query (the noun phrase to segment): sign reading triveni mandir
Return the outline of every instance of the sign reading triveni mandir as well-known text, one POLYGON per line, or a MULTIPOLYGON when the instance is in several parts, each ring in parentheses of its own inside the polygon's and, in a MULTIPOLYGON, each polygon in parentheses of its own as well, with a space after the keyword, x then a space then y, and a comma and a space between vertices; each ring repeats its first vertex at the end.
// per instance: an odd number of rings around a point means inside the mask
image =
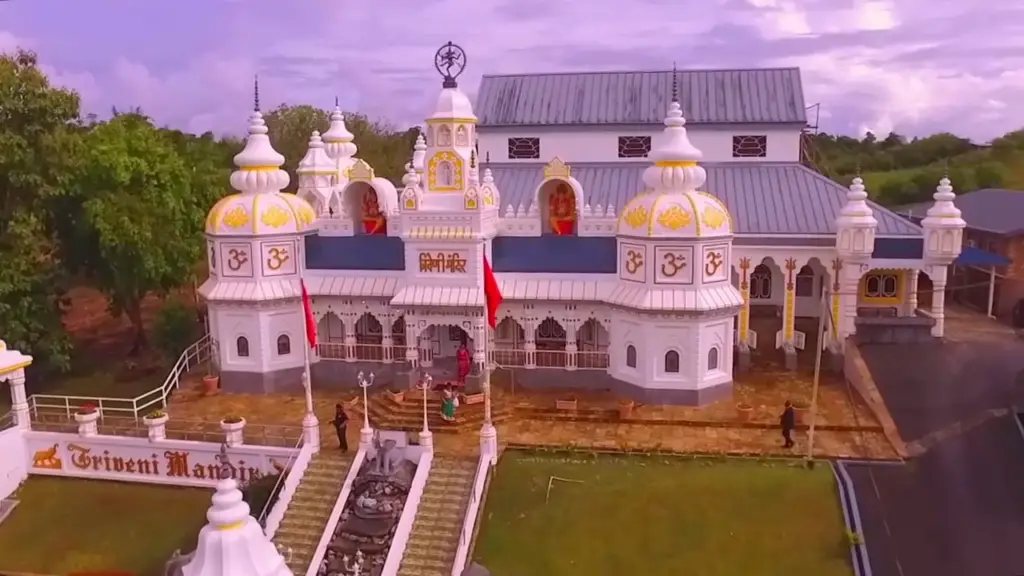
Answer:
MULTIPOLYGON (((167 440, 153 443, 147 439, 107 436, 82 437, 72 434, 41 432, 27 432, 25 438, 29 473, 39 474, 181 485, 210 486, 218 479, 220 444, 201 442, 167 440)), ((294 449, 258 446, 243 446, 228 449, 229 469, 233 478, 243 483, 265 476, 282 473, 294 449)))

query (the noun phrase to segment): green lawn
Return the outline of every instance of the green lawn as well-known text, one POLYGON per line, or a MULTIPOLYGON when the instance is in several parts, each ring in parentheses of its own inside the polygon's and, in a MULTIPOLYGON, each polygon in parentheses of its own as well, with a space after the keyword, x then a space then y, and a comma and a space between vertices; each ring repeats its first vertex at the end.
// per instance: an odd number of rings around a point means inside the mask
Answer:
POLYGON ((833 475, 826 465, 810 471, 796 464, 730 460, 668 460, 652 457, 556 455, 509 451, 500 460, 488 492, 481 529, 473 557, 495 576, 621 576, 626 575, 663 576, 850 576, 849 549, 833 475), (547 504, 545 498, 551 476, 582 481, 582 483, 554 481, 547 504))
POLYGON ((6 571, 40 574, 66 574, 78 571, 121 571, 142 575, 162 573, 165 562, 177 548, 186 553, 195 548, 197 535, 206 522, 205 513, 210 504, 211 490, 205 489, 157 486, 148 484, 38 477, 30 477, 15 496, 21 502, 0 526, 0 575, 6 571))

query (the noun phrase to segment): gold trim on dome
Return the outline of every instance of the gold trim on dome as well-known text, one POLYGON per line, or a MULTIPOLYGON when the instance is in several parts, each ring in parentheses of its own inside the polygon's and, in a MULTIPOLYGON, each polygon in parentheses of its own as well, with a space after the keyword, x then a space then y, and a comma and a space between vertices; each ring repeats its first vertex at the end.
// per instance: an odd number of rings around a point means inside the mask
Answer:
POLYGON ((556 156, 545 166, 543 173, 545 180, 557 179, 568 180, 571 176, 571 168, 566 163, 556 156))
POLYGON ((223 216, 221 221, 224 226, 233 229, 238 229, 247 225, 250 221, 249 215, 243 206, 235 206, 223 216))
POLYGON ((648 221, 650 214, 644 205, 637 205, 622 216, 622 221, 626 223, 631 229, 639 229, 648 221))
POLYGON ((657 222, 664 227, 674 231, 690 225, 692 220, 692 216, 690 212, 677 205, 673 205, 659 213, 657 217, 657 222))
MULTIPOLYGON (((260 218, 263 224, 272 228, 277 229, 291 222, 292 214, 277 205, 272 205, 262 213, 260 218)), ((293 207, 292 212, 296 212, 293 207)))
POLYGON ((722 209, 712 205, 706 204, 703 209, 702 214, 703 223, 713 230, 721 228, 728 218, 722 209))
POLYGON ((425 124, 452 123, 477 124, 478 120, 475 118, 429 118, 425 120, 425 124))
POLYGON ((655 166, 661 168, 688 167, 693 167, 697 166, 697 162, 691 161, 659 161, 654 163, 655 166))
POLYGON ((273 166, 267 165, 265 166, 248 166, 240 167, 239 170, 243 172, 249 172, 272 171, 280 170, 280 166, 273 166))

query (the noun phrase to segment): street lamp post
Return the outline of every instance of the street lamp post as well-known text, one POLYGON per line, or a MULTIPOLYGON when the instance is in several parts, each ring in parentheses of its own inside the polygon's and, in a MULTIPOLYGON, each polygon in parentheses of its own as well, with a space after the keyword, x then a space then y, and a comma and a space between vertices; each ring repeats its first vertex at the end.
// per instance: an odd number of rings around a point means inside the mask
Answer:
POLYGON ((360 371, 357 376, 358 385, 362 390, 364 409, 363 427, 360 431, 360 443, 365 447, 372 443, 373 431, 370 427, 368 416, 368 388, 372 385, 375 378, 375 374, 371 372, 368 378, 364 377, 364 372, 360 371))
POLYGON ((425 373, 420 383, 420 387, 422 391, 423 415, 423 428, 419 435, 420 445, 426 448, 432 448, 432 433, 428 428, 428 394, 432 387, 432 375, 425 373))

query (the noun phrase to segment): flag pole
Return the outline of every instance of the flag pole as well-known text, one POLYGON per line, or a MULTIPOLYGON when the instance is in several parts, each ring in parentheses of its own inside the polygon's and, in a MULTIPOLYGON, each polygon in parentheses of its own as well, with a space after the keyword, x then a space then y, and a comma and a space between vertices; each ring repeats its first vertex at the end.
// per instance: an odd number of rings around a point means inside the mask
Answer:
POLYGON ((314 342, 309 340, 310 329, 309 324, 312 320, 310 306, 304 280, 304 262, 298 262, 298 268, 301 292, 300 303, 302 310, 303 325, 307 342, 303 342, 304 358, 303 384, 305 397, 305 404, 306 412, 302 420, 304 444, 311 445, 315 453, 319 451, 320 445, 319 422, 315 412, 312 398, 310 350, 314 342))

